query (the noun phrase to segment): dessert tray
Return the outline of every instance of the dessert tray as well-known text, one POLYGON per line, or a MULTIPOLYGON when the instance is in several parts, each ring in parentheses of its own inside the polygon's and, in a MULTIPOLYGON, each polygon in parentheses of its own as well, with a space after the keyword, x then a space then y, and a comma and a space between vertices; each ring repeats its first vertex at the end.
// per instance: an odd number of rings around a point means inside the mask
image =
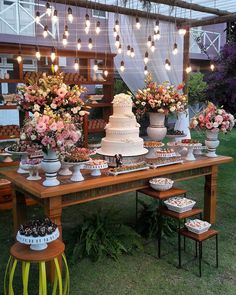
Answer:
POLYGON ((153 169, 164 166, 172 165, 177 164, 181 164, 183 163, 183 159, 179 156, 178 157, 174 157, 167 159, 169 158, 163 159, 154 159, 146 160, 148 166, 153 169))
POLYGON ((144 147, 148 149, 148 152, 145 156, 145 158, 155 158, 156 156, 156 149, 159 148, 163 147, 164 145, 164 143, 157 141, 145 141, 144 143, 144 147))
POLYGON ((187 155, 185 159, 188 161, 191 161, 196 160, 195 155, 194 157, 193 151, 196 149, 198 149, 202 147, 202 144, 201 143, 194 140, 188 139, 184 140, 183 140, 177 143, 179 146, 184 147, 188 149, 187 155))
POLYGON ((21 159, 20 162, 19 166, 17 170, 17 173, 21 174, 25 174, 30 172, 29 171, 22 169, 21 164, 22 166, 22 161, 26 160, 28 156, 28 152, 26 151, 15 151, 10 149, 10 147, 6 147, 8 148, 5 148, 6 153, 13 155, 20 156, 21 159))
POLYGON ((155 153, 156 153, 156 157, 159 158, 167 158, 176 157, 178 155, 175 151, 174 149, 170 148, 164 148, 160 149, 157 149, 155 153))
POLYGON ((189 231, 190 231, 196 234, 200 234, 205 232, 208 231, 211 226, 211 224, 205 221, 203 221, 199 219, 195 219, 193 220, 188 220, 185 224, 185 225, 189 231))
POLYGON ((187 211, 192 210, 193 206, 197 203, 196 202, 190 199, 189 199, 182 197, 174 197, 172 198, 167 199, 169 200, 164 201, 164 203, 167 207, 170 210, 178 213, 182 213, 187 211))
POLYGON ((149 169, 149 166, 145 163, 147 162, 140 162, 142 163, 133 164, 125 166, 109 169, 108 174, 116 176, 116 175, 128 173, 138 171, 145 170, 149 169))
POLYGON ((99 170, 108 168, 108 164, 107 161, 98 159, 91 159, 88 163, 84 165, 84 169, 88 169, 92 170, 91 175, 92 176, 99 176, 101 175, 101 171, 99 170))
POLYGON ((165 178, 161 177, 163 178, 154 178, 150 180, 149 181, 150 186, 155 190, 160 191, 166 191, 170 189, 173 185, 174 181, 168 178, 165 178))
POLYGON ((71 181, 76 182, 83 181, 84 179, 84 178, 80 170, 83 169, 84 169, 85 165, 86 164, 90 161, 88 160, 89 161, 78 162, 80 161, 76 162, 66 162, 62 161, 62 165, 67 164, 71 165, 70 167, 74 166, 73 167, 73 171, 72 175, 70 179, 71 181))

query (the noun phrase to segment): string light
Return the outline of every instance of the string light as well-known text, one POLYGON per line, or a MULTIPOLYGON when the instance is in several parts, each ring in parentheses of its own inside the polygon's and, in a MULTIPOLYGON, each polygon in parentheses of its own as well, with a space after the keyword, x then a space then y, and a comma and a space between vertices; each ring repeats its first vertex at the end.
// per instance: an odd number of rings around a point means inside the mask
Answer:
POLYGON ((68 27, 68 25, 65 25, 64 33, 67 38, 68 38, 69 34, 68 27))
POLYGON ((16 59, 19 65, 21 63, 23 59, 22 58, 21 53, 19 50, 18 55, 16 59))
POLYGON ((136 17, 136 28, 139 30, 141 27, 141 25, 138 17, 136 17))
POLYGON ((36 45, 35 50, 35 57, 38 59, 36 60, 40 60, 41 56, 40 52, 38 47, 36 45))
POLYGON ((97 21, 96 28, 95 30, 97 35, 99 34, 101 30, 100 27, 100 21, 97 21))
POLYGON ((119 35, 117 35, 115 43, 115 46, 118 50, 120 43, 120 39, 119 35))
POLYGON ((56 58, 55 48, 53 46, 51 53, 50 58, 51 56, 51 60, 53 63, 56 58))
POLYGON ((74 68, 77 72, 79 69, 79 63, 77 58, 76 57, 74 64, 74 68))
POLYGON ((160 30, 158 30, 154 35, 154 37, 157 39, 155 40, 160 40, 161 36, 160 34, 160 30))
POLYGON ((150 48, 153 53, 155 50, 155 43, 156 42, 152 41, 151 48, 150 48))
POLYGON ((120 64, 120 68, 121 72, 124 72, 125 68, 123 59, 120 64))
POLYGON ((165 61, 165 69, 169 71, 171 70, 171 64, 169 59, 167 58, 165 61))
POLYGON ((47 2, 45 6, 46 6, 46 13, 50 18, 52 11, 52 10, 49 3, 47 2))
POLYGON ((122 48, 121 43, 118 48, 118 54, 121 54, 122 52, 122 48))
POLYGON ((46 25, 44 27, 43 36, 45 39, 48 35, 48 26, 46 25))
POLYGON ((174 54, 172 55, 177 55, 178 53, 178 47, 177 43, 174 43, 173 49, 172 53, 174 54))
POLYGON ((146 65, 145 64, 144 71, 144 72, 145 77, 148 73, 148 70, 146 65))
POLYGON ((56 63, 54 66, 54 70, 56 73, 59 69, 59 67, 56 63))
POLYGON ((88 27, 90 27, 90 19, 88 14, 86 14, 85 17, 85 25, 88 27))
POLYGON ((113 36, 116 38, 118 34, 115 28, 113 28, 113 36))
POLYGON ((117 32, 118 32, 120 28, 119 24, 119 20, 117 19, 115 22, 115 27, 114 27, 116 31, 117 32))
POLYGON ((93 47, 92 38, 89 38, 88 48, 91 50, 93 47))
POLYGON ((180 28, 178 31, 179 35, 180 35, 184 36, 186 33, 186 29, 184 28, 180 28))
POLYGON ((85 24, 85 33, 88 34, 90 29, 90 27, 85 24))
POLYGON ((159 19, 157 19, 155 23, 154 31, 157 32, 159 31, 159 19))
POLYGON ((35 21, 38 25, 40 21, 40 13, 38 10, 36 13, 35 21))
POLYGON ((69 7, 68 10, 68 19, 71 24, 73 21, 73 16, 71 7, 69 7))
POLYGON ((215 66, 213 62, 212 63, 211 61, 210 66, 211 71, 214 71, 215 70, 215 66))
POLYGON ((66 34, 64 32, 62 41, 64 48, 68 43, 68 42, 66 34))
POLYGON ((127 47, 127 55, 130 56, 131 54, 131 46, 129 44, 127 47))
POLYGON ((103 73, 106 78, 108 75, 109 74, 107 69, 105 69, 103 73))
POLYGON ((186 70, 185 70, 188 75, 192 70, 191 64, 190 66, 189 64, 186 68, 186 70))
POLYGON ((81 41, 80 37, 77 41, 77 49, 80 50, 81 48, 81 41))
POLYGON ((144 63, 147 64, 149 60, 148 56, 148 52, 147 51, 145 52, 144 63))
POLYGON ((98 69, 98 63, 96 59, 94 63, 93 70, 96 72, 98 69))
POLYGON ((134 48, 131 48, 131 53, 130 54, 131 58, 134 58, 135 55, 134 48))
POLYGON ((147 46, 150 48, 152 44, 151 35, 149 35, 147 43, 147 46))
POLYGON ((54 23, 57 23, 58 22, 58 18, 57 11, 55 8, 52 19, 54 23))

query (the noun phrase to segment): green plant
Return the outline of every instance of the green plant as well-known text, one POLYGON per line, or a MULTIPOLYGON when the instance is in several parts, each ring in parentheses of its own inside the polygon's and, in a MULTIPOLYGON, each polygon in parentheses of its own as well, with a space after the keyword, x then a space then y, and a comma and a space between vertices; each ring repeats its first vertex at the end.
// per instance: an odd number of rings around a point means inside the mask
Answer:
POLYGON ((172 219, 164 217, 160 218, 160 214, 158 209, 159 207, 159 201, 155 200, 152 200, 151 203, 147 203, 139 199, 138 201, 140 205, 141 203, 142 208, 139 217, 137 221, 137 229, 138 233, 139 233, 147 239, 154 238, 155 238, 159 235, 160 222, 162 222, 162 235, 163 237, 172 235, 173 232, 176 231, 177 225, 176 227, 176 222, 172 219))
POLYGON ((189 78, 188 83, 188 100, 190 105, 196 103, 200 102, 204 102, 206 99, 206 94, 207 84, 204 80, 203 82, 204 76, 202 73, 198 72, 196 73, 192 73, 189 78))
POLYGON ((114 93, 115 95, 121 93, 128 93, 126 92, 130 91, 128 87, 124 82, 122 79, 115 79, 114 88, 114 93))
POLYGON ((77 229, 73 230, 73 235, 68 237, 68 255, 73 257, 73 261, 86 257, 87 257, 94 261, 98 260, 105 255, 117 260, 121 254, 131 254, 134 250, 142 248, 141 237, 130 227, 123 224, 118 224, 114 216, 117 216, 117 212, 109 212, 111 211, 103 212, 101 210, 97 213, 85 218, 84 219, 83 223, 79 225, 77 229))

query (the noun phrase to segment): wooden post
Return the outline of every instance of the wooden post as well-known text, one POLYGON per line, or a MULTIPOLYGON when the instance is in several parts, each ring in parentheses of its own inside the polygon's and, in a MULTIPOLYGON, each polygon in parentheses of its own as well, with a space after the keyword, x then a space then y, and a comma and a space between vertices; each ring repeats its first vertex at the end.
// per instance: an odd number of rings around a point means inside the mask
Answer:
POLYGON ((20 224, 24 224, 26 222, 27 216, 26 212, 27 212, 25 195, 22 192, 18 191, 13 187, 12 189, 13 205, 13 219, 14 235, 16 235, 19 228, 20 224))
POLYGON ((188 88, 187 84, 189 75, 186 71, 186 69, 189 64, 189 56, 190 38, 190 31, 189 27, 187 28, 186 29, 186 34, 184 36, 183 53, 183 83, 185 84, 184 91, 185 94, 188 94, 188 88))

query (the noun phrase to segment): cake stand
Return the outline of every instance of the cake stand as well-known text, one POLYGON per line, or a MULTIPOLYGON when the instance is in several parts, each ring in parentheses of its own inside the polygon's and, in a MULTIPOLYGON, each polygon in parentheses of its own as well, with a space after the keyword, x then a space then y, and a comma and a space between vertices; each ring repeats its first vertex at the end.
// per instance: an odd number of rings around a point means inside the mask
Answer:
POLYGON ((182 138, 186 137, 188 135, 184 134, 180 135, 175 134, 177 135, 171 134, 168 135, 168 133, 165 137, 169 139, 170 142, 174 142, 178 141, 182 138))
POLYGON ((180 146, 184 147, 188 149, 187 156, 186 155, 185 160, 189 161, 193 161, 196 160, 196 159, 193 153, 194 149, 197 149, 203 145, 200 143, 180 143, 180 146))
POLYGON ((84 180, 84 178, 80 170, 83 169, 84 169, 85 164, 86 164, 90 161, 86 161, 82 162, 69 162, 69 164, 73 165, 73 170, 74 170, 70 179, 71 181, 75 182, 79 182, 84 180))
POLYGON ((148 152, 145 156, 145 158, 152 159, 150 158, 155 158, 157 157, 156 152, 157 148, 160 148, 164 146, 164 143, 157 142, 156 145, 154 144, 151 146, 145 145, 145 141, 144 144, 144 145, 147 150, 148 148, 148 152))
POLYGON ((26 171, 29 172, 29 176, 25 179, 35 181, 37 180, 40 180, 41 178, 41 176, 39 176, 39 170, 41 167, 41 165, 39 164, 21 164, 21 168, 26 171))
POLYGON ((13 160, 10 153, 0 153, 0 157, 1 156, 4 158, 2 162, 4 163, 8 163, 13 162, 13 160))
POLYGON ((99 170, 108 168, 108 163, 104 161, 104 164, 97 164, 99 165, 91 164, 85 164, 84 168, 87 169, 92 170, 91 175, 92 176, 101 176, 101 171, 99 170))
POLYGON ((25 162, 27 160, 28 156, 28 152, 17 152, 9 150, 9 148, 7 148, 4 150, 8 153, 12 155, 19 156, 20 156, 21 159, 20 162, 19 166, 17 170, 17 173, 21 174, 25 174, 30 172, 29 171, 22 169, 22 165, 24 161, 25 162))
POLYGON ((59 172, 58 174, 62 176, 68 176, 72 175, 72 171, 69 169, 74 166, 73 165, 73 164, 66 162, 62 162, 62 167, 59 172))
POLYGON ((30 245, 30 249, 38 251, 46 249, 48 246, 47 244, 55 240, 60 236, 59 231, 57 227, 56 229, 52 234, 48 235, 48 234, 42 237, 38 237, 28 236, 21 235, 19 231, 17 233, 16 240, 23 244, 30 245))

